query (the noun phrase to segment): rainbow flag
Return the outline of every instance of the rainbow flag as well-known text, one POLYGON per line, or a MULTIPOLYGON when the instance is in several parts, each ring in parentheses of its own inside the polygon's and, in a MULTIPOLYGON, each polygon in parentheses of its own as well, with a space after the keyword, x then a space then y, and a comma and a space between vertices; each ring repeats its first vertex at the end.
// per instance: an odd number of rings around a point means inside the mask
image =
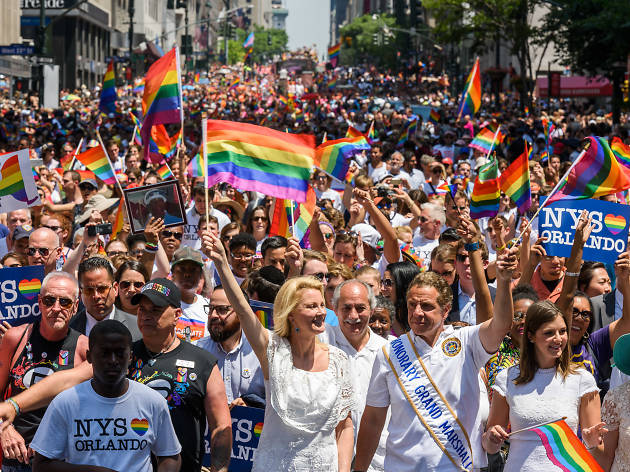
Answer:
POLYGON ((288 102, 286 98, 284 96, 280 96, 277 98, 277 102, 283 107, 281 108, 285 108, 288 106, 288 102))
POLYGON ((226 182, 239 189, 257 191, 268 195, 302 202, 306 200, 307 190, 315 153, 315 137, 311 135, 290 134, 251 124, 216 120, 207 120, 203 126, 204 148, 207 156, 208 167, 207 184, 211 186, 217 183, 226 182))
POLYGON ((200 153, 197 153, 191 160, 188 165, 187 170, 187 174, 192 177, 204 177, 203 168, 203 161, 200 153))
POLYGON ((114 224, 112 228, 112 234, 110 238, 115 239, 118 233, 122 230, 124 222, 124 198, 121 198, 118 206, 114 224))
POLYGON ((339 41, 339 43, 328 48, 328 55, 329 61, 333 66, 334 67, 337 65, 338 59, 340 52, 341 44, 339 41))
POLYGON ((254 300, 250 300, 250 305, 256 316, 262 324, 264 328, 269 329, 273 329, 274 324, 273 319, 273 303, 267 303, 254 300))
POLYGON ((531 207, 531 195, 529 169, 529 163, 528 156, 529 152, 527 144, 525 143, 523 151, 514 161, 510 163, 508 167, 501 175, 499 180, 501 189, 517 206, 520 213, 523 214, 531 207))
POLYGON ((32 188, 35 188, 34 176, 31 170, 29 160, 29 149, 23 149, 2 155, 0 161, 4 160, 0 168, 0 197, 12 196, 15 199, 26 204, 15 205, 4 200, 1 202, 6 211, 12 211, 21 208, 27 207, 39 200, 39 196, 35 192, 35 196, 31 199, 28 198, 25 185, 25 180, 27 177, 32 184, 32 188), (29 171, 22 173, 20 163, 24 164, 27 163, 29 171))
POLYGON ((481 105, 481 83, 479 65, 479 58, 477 58, 467 79, 460 101, 458 109, 458 120, 467 115, 473 116, 479 109, 481 105))
MULTIPOLYGON (((142 100, 143 120, 141 135, 143 142, 148 142, 153 127, 159 124, 178 123, 183 123, 183 102, 182 98, 178 48, 174 48, 151 65, 145 77, 145 87, 142 100)), ((144 146, 145 158, 149 158, 149 148, 144 146)))
POLYGON ((374 122, 373 120, 368 131, 367 137, 370 144, 377 141, 377 137, 376 132, 374 126, 374 122))
POLYGON ((355 137, 333 140, 329 140, 317 147, 315 151, 315 158, 314 165, 333 177, 343 182, 349 169, 349 162, 353 155, 372 149, 364 135, 355 137))
POLYGON ((231 90, 239 85, 241 80, 240 77, 238 77, 232 81, 228 88, 228 90, 231 90))
POLYGON ((493 157, 489 162, 485 164, 480 168, 473 187, 473 191, 471 196, 470 211, 472 219, 478 219, 484 217, 493 217, 498 213, 500 196, 500 186, 498 172, 498 163, 493 157))
POLYGON ((437 110, 433 109, 431 109, 429 115, 429 121, 435 124, 438 124, 440 119, 440 114, 437 110))
POLYGON ((534 150, 533 146, 529 145, 528 148, 528 161, 531 161, 534 155, 533 148, 534 150))
POLYGON ((328 90, 331 90, 335 88, 337 84, 337 76, 333 76, 328 80, 327 85, 328 90))
POLYGON ((453 201, 459 189, 459 186, 456 184, 450 184, 449 186, 448 184, 449 193, 453 201))
POLYGON ((272 220, 269 232, 270 235, 279 235, 287 238, 294 236, 301 243, 306 235, 307 231, 312 220, 314 211, 316 204, 316 195, 313 189, 309 186, 305 203, 297 203, 284 199, 276 199, 273 209, 270 213, 272 214, 272 220), (293 207, 293 213, 294 223, 291 225, 291 204, 293 207), (293 227, 293 233, 291 233, 291 226, 293 227))
POLYGON ((495 141, 495 135, 496 131, 493 131, 487 128, 483 128, 474 138, 469 145, 469 147, 476 149, 488 155, 493 150, 495 145, 501 143, 503 139, 504 135, 500 131, 497 135, 495 141))
POLYGON ((199 71, 198 73, 197 71, 194 75, 193 79, 194 83, 199 83, 200 75, 199 71))
POLYGON ((408 141, 410 136, 414 136, 416 132, 417 128, 417 120, 413 118, 407 125, 405 129, 401 135, 400 134, 399 140, 396 147, 401 147, 408 141))
POLYGON ((564 472, 603 472, 603 470, 586 449, 580 440, 566 423, 563 419, 532 429, 540 438, 550 461, 564 472))
POLYGON ((103 80, 103 84, 100 97, 99 108, 100 111, 106 114, 113 113, 116 111, 116 99, 117 97, 115 84, 114 63, 112 59, 108 66, 103 80))
POLYGON ((157 169, 157 172, 159 176, 160 176, 162 180, 166 180, 170 179, 174 177, 167 163, 165 161, 164 164, 157 169))
POLYGON ((590 136, 587 150, 583 157, 575 164, 568 177, 565 186, 546 200, 550 203, 565 198, 578 199, 599 197, 620 192, 630 188, 630 177, 619 163, 608 144, 604 138, 590 136))
POLYGON ((351 126, 349 126, 346 133, 345 137, 348 138, 360 137, 364 136, 363 133, 362 133, 355 128, 351 126))
POLYGON ((107 185, 113 185, 117 182, 115 176, 106 153, 100 144, 97 146, 93 147, 82 153, 77 155, 77 159, 107 185))
POLYGON ((547 150, 545 150, 541 152, 540 157, 540 162, 544 164, 545 163, 548 161, 549 157, 547 150))
POLYGON ((134 82, 134 87, 132 90, 133 93, 138 94, 144 94, 145 82, 144 78, 141 79, 136 79, 134 82))
POLYGON ((243 48, 246 49, 246 50, 254 47, 255 33, 252 31, 247 37, 243 44, 243 48))
POLYGON ((620 138, 615 136, 612 140, 610 147, 618 162, 624 166, 625 168, 630 169, 630 146, 624 144, 620 138))
POLYGON ((130 111, 129 114, 133 123, 134 123, 135 131, 133 136, 133 140, 137 146, 142 146, 142 139, 140 135, 140 131, 142 127, 142 124, 139 119, 134 113, 130 111))

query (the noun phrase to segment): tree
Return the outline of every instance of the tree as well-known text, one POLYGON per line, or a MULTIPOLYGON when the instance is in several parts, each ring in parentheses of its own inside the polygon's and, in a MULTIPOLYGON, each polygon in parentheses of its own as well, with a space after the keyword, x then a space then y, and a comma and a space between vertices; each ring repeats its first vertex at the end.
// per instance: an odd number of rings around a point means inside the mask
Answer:
POLYGON ((340 36, 345 39, 342 45, 340 55, 340 62, 344 64, 354 64, 367 61, 376 63, 380 65, 391 66, 395 65, 396 55, 392 50, 396 35, 392 32, 391 28, 397 27, 396 21, 389 15, 364 15, 356 18, 349 24, 340 29, 340 36))
POLYGON ((543 25, 540 31, 540 42, 544 44, 553 41, 556 45, 559 58, 563 63, 570 66, 572 70, 590 75, 603 75, 613 79, 613 121, 619 124, 621 100, 621 85, 627 58, 630 53, 630 2, 626 0, 554 0, 544 18, 543 25))
MULTIPOLYGON (((466 40, 471 41, 471 48, 473 52, 482 53, 488 50, 501 40, 510 45, 510 50, 518 59, 522 79, 523 93, 527 96, 531 106, 531 99, 529 87, 531 76, 531 67, 530 42, 533 38, 534 29, 531 25, 529 20, 535 7, 539 4, 540 0, 469 0, 465 2, 458 0, 424 0, 423 4, 427 9, 436 22, 434 32, 438 40, 445 43, 460 44, 466 40)), ((522 107, 526 103, 521 101, 522 107)))
MULTIPOLYGON (((275 54, 279 54, 287 50, 288 36, 284 30, 276 29, 266 29, 259 26, 254 26, 254 47, 253 52, 250 56, 255 63, 263 63, 271 59, 275 54)), ((239 28, 236 31, 237 40, 230 40, 228 53, 229 59, 229 63, 232 64, 243 61, 245 54, 243 44, 250 32, 239 28)))

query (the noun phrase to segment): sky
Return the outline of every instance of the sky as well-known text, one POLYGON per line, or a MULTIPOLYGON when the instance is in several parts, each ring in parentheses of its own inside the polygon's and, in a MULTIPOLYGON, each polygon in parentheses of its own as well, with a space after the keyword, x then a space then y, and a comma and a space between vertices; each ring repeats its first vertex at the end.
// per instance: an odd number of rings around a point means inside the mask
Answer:
POLYGON ((300 47, 316 45, 318 50, 318 54, 320 58, 326 53, 329 39, 330 23, 330 0, 284 0, 285 7, 288 9, 289 13, 286 19, 286 31, 288 35, 288 44, 290 51, 300 47))

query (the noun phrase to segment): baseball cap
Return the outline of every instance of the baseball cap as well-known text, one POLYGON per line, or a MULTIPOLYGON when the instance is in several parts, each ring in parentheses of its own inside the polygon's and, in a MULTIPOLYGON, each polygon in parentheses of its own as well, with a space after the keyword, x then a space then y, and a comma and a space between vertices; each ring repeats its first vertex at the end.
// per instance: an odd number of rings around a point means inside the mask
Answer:
POLYGON ((203 267, 204 265, 201 253, 189 246, 183 246, 178 249, 174 252, 173 257, 171 263, 171 268, 177 264, 186 261, 191 261, 203 267))
POLYGON ((16 241, 20 239, 27 238, 30 236, 30 235, 34 230, 32 226, 30 225, 20 225, 15 228, 13 234, 13 240, 16 241))
POLYGON ((157 199, 162 199, 163 201, 167 201, 167 197, 164 192, 160 189, 156 189, 148 192, 146 194, 144 198, 144 202, 148 205, 152 200, 157 199))
POLYGON ((148 282, 142 287, 141 291, 132 297, 131 302, 134 305, 139 304, 142 296, 146 296, 151 302, 160 307, 164 307, 170 304, 178 309, 181 304, 181 293, 179 289, 172 281, 165 278, 157 278, 148 282))
POLYGON ((83 186, 84 185, 90 185, 94 187, 96 189, 98 189, 98 186, 95 180, 94 179, 86 178, 88 179, 84 179, 79 183, 79 187, 83 186))

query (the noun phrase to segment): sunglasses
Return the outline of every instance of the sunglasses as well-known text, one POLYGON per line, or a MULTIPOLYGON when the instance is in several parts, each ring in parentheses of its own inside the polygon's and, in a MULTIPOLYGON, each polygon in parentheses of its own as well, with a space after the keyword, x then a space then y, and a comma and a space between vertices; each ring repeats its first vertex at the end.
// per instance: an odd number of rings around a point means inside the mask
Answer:
POLYGON ((39 248, 29 247, 27 250, 27 255, 33 257, 37 253, 38 253, 43 257, 48 257, 51 251, 50 249, 46 248, 39 248))
POLYGON ((425 223, 429 221, 430 220, 426 217, 424 216, 420 216, 422 217, 419 217, 419 219, 421 223, 425 223))
POLYGON ((323 237, 327 240, 334 239, 335 236, 334 233, 322 233, 323 237))
POLYGON ((518 322, 519 322, 525 319, 526 318, 526 314, 527 313, 518 311, 513 314, 513 321, 518 322))
POLYGON ((43 227, 47 228, 55 232, 57 232, 61 230, 63 228, 60 226, 55 226, 43 225, 43 227))
POLYGON ((82 292, 87 296, 90 297, 94 296, 96 294, 102 295, 109 292, 111 290, 112 286, 113 285, 99 285, 101 286, 89 287, 81 287, 82 292))
POLYGON ((267 221, 268 219, 267 217, 261 216, 254 216, 253 218, 252 216, 252 221, 267 221))
POLYGON ((143 287, 145 283, 144 282, 134 281, 121 281, 120 280, 119 285, 122 289, 126 290, 128 289, 133 285, 134 288, 139 290, 143 287))
POLYGON ((310 275, 316 278, 322 283, 325 278, 328 283, 330 281, 332 277, 330 273, 328 273, 318 272, 310 275))
POLYGON ((181 241, 183 236, 183 232, 174 232, 166 230, 165 230, 161 232, 162 237, 164 238, 168 238, 172 237, 176 239, 181 241))
POLYGON ((467 254, 458 254, 457 253, 456 258, 457 261, 462 263, 466 261, 469 257, 469 255, 467 254))
POLYGON ((437 174, 441 174, 442 172, 443 171, 439 168, 435 168, 431 170, 432 173, 437 174))
POLYGON ((72 299, 64 297, 56 297, 47 295, 41 298, 42 302, 46 307, 53 307, 58 300, 60 305, 62 309, 67 309, 71 307, 73 303, 74 303, 72 299))
POLYGON ((383 279, 381 283, 382 283, 383 287, 385 287, 389 288, 393 287, 393 283, 392 279, 383 279))
POLYGON ((592 312, 588 310, 585 310, 581 311, 575 308, 573 308, 573 318, 580 318, 584 321, 588 321, 590 320, 592 316, 592 312))

